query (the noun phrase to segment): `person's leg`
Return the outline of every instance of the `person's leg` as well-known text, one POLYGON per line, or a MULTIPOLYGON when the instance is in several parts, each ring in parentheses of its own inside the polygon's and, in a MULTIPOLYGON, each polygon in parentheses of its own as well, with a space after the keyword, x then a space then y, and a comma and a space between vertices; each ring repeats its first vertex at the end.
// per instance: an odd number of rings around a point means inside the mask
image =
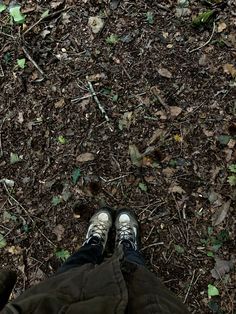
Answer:
POLYGON ((124 253, 125 260, 134 263, 141 265, 145 265, 145 261, 140 251, 139 250, 139 228, 137 219, 131 211, 124 209, 123 209, 118 212, 115 223, 116 231, 116 244, 118 245, 122 245, 124 253))
POLYGON ((109 231, 112 225, 112 218, 110 213, 107 208, 102 208, 91 218, 85 241, 83 245, 78 251, 68 258, 66 262, 58 269, 57 274, 64 272, 72 268, 77 267, 83 265, 87 263, 98 264, 102 262, 104 249, 105 249, 109 231))
POLYGON ((67 259, 65 263, 58 269, 57 274, 62 273, 75 267, 81 266, 88 263, 96 264, 100 264, 102 262, 103 258, 103 246, 101 243, 99 238, 95 237, 91 239, 90 243, 87 243, 83 245, 80 249, 67 259))

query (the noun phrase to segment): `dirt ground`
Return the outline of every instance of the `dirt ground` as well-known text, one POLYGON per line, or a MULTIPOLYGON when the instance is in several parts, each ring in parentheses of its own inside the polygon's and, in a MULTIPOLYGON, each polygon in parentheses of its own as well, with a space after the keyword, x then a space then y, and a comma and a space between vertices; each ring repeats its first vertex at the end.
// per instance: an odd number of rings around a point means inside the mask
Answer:
POLYGON ((127 207, 133 209, 139 217, 142 235, 142 247, 149 269, 161 277, 165 284, 187 304, 191 313, 234 313, 235 287, 235 243, 236 127, 236 5, 235 1, 130 1, 99 1, 93 0, 43 1, 21 1, 21 11, 25 16, 24 24, 10 23, 8 9, 0 13, 0 89, 0 236, 1 268, 12 268, 18 272, 18 280, 12 297, 17 296, 25 289, 52 274, 64 259, 83 243, 89 218, 98 207, 105 205, 115 208, 127 207), (193 21, 199 12, 213 11, 212 19, 194 27, 193 21), (93 32, 98 23, 104 23, 98 33, 93 32), (99 17, 90 26, 91 17, 99 17))

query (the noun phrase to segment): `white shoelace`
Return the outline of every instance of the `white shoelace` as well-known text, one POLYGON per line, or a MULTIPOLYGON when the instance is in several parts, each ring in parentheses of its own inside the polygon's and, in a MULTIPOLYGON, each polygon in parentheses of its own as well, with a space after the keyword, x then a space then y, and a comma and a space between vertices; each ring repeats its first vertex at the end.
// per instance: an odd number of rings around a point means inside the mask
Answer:
POLYGON ((130 223, 123 223, 118 230, 119 234, 119 241, 125 240, 129 240, 133 241, 134 240, 133 238, 133 234, 132 229, 129 224, 130 223))

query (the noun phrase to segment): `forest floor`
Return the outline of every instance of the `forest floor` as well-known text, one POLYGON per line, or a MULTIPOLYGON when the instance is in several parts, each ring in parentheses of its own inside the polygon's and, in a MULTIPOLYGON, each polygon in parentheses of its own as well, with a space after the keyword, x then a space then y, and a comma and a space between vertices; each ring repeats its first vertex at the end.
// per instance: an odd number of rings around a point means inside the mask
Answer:
POLYGON ((192 313, 234 313, 235 251, 236 157, 236 5, 234 0, 183 1, 101 1, 89 0, 47 1, 21 1, 21 13, 25 16, 12 16, 18 23, 10 20, 9 1, 4 1, 6 8, 0 15, 0 236, 1 268, 9 267, 18 271, 18 279, 13 298, 25 289, 52 274, 64 259, 83 243, 89 218, 97 208, 104 205, 116 208, 126 207, 134 210, 139 218, 142 235, 142 249, 149 269, 161 277, 165 284, 185 302, 192 313))

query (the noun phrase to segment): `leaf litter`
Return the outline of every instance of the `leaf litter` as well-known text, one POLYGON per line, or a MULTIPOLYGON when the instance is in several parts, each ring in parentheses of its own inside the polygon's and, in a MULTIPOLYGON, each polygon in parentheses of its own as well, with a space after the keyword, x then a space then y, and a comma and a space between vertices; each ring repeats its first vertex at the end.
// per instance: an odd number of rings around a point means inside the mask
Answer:
MULTIPOLYGON (((150 268, 165 280, 167 286, 186 300, 191 312, 208 312, 207 296, 209 283, 217 289, 220 295, 209 296, 209 302, 217 300, 217 311, 232 313, 232 293, 233 271, 222 275, 224 281, 209 282, 212 268, 212 261, 216 254, 225 261, 232 261, 233 237, 233 213, 236 198, 235 189, 236 181, 235 174, 228 167, 236 163, 235 146, 235 103, 234 99, 235 75, 235 62, 233 58, 233 50, 236 46, 233 21, 234 3, 230 0, 225 7, 225 1, 188 1, 150 2, 148 6, 142 1, 137 2, 131 12, 127 2, 114 1, 101 3, 95 8, 89 1, 81 0, 66 11, 55 13, 67 7, 64 1, 54 1, 42 7, 21 2, 20 12, 24 17, 23 25, 10 20, 9 6, 1 12, 2 30, 10 36, 1 36, 0 43, 3 48, 0 74, 3 86, 0 105, 1 193, 0 203, 2 224, 0 232, 4 237, 7 228, 13 231, 6 236, 7 245, 1 249, 2 265, 10 265, 24 271, 21 258, 17 259, 17 245, 13 244, 16 238, 23 243, 30 238, 32 244, 27 255, 41 261, 46 259, 53 268, 51 272, 46 263, 30 265, 33 274, 40 268, 39 275, 31 275, 25 286, 43 279, 40 273, 49 275, 56 270, 56 265, 82 244, 88 221, 95 209, 101 205, 108 204, 113 207, 125 206, 134 209, 142 223, 143 240, 147 239, 145 245, 156 243, 160 236, 165 245, 146 248, 145 257, 150 263, 150 268), (11 38, 23 33, 25 29, 29 30, 25 36, 26 43, 30 43, 28 51, 32 58, 47 73, 47 82, 34 84, 39 77, 29 60, 25 68, 17 67, 17 59, 26 58, 11 38), (51 232, 58 224, 67 227, 56 251, 37 230, 38 218, 42 218, 39 229, 52 242, 57 244, 57 236, 51 232), (111 130, 98 110, 90 93, 87 80, 92 81, 95 93, 110 118, 111 130), (105 25, 96 34, 88 23, 90 17, 99 17, 105 25), (86 206, 78 206, 79 228, 74 235, 73 204, 86 202, 86 206), (78 161, 77 157, 84 153, 94 154, 94 159, 78 161), (10 163, 11 151, 20 158, 19 162, 10 163), (190 276, 195 271, 194 284, 188 293, 190 276), (34 218, 36 225, 30 225, 25 210, 34 218), (201 261, 201 268, 205 275, 200 277, 199 263, 195 260, 201 261), (30 29, 43 15, 45 20, 30 29), (195 28, 192 21, 199 17, 199 25, 195 28), (60 183, 48 187, 47 183, 54 180, 60 183), (180 215, 176 215, 176 203, 179 207, 180 215), (93 175, 97 180, 87 181, 93 175), (19 206, 8 194, 6 187, 19 206), (206 233, 211 226, 212 234, 206 233), (198 47, 196 51, 189 53, 192 49, 198 47), (18 225, 19 219, 24 227, 18 225)), ((20 280, 16 289, 23 289, 20 280)), ((211 287, 210 294, 217 292, 211 287)))

